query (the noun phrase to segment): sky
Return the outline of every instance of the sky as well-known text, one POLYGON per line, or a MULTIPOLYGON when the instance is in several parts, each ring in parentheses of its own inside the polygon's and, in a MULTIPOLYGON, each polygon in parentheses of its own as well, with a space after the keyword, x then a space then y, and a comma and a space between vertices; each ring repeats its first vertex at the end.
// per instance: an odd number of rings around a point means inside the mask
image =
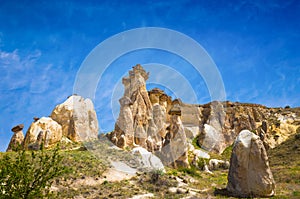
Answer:
MULTIPOLYGON (((213 61, 221 76, 224 86, 227 100, 262 104, 271 107, 300 106, 300 3, 296 0, 279 1, 281 0, 260 1, 256 0, 234 1, 223 0, 215 1, 192 1, 188 0, 166 1, 89 1, 63 1, 32 1, 0 0, 0 151, 5 151, 12 135, 11 128, 17 124, 24 123, 24 134, 35 117, 49 116, 56 105, 66 100, 74 91, 74 84, 83 63, 95 47, 117 34, 137 28, 154 27, 169 29, 183 34, 200 44, 213 61)), ((123 94, 121 79, 137 63, 143 64, 151 76, 146 88, 160 87, 174 98, 178 97, 189 103, 208 103, 211 98, 206 80, 196 72, 191 64, 176 54, 158 49, 138 49, 115 58, 106 69, 97 85, 93 99, 99 122, 101 133, 113 130, 119 107, 118 100, 123 94)), ((106 46, 105 52, 115 53, 116 49, 106 46)), ((103 67, 100 60, 94 68, 103 67)), ((173 44, 180 46, 185 44, 173 44)))

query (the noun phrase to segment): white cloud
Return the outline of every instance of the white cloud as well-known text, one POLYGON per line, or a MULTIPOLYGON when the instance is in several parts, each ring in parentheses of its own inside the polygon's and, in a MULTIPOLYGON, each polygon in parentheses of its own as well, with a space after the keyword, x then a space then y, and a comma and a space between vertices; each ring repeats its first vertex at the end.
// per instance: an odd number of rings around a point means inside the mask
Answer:
POLYGON ((29 85, 31 81, 33 81, 32 77, 32 73, 36 70, 35 68, 35 64, 41 55, 41 51, 37 50, 31 53, 26 56, 21 57, 17 49, 11 52, 0 51, 0 68, 2 72, 1 71, 0 78, 1 80, 0 85, 0 89, 3 90, 8 91, 17 89, 25 87, 29 85))

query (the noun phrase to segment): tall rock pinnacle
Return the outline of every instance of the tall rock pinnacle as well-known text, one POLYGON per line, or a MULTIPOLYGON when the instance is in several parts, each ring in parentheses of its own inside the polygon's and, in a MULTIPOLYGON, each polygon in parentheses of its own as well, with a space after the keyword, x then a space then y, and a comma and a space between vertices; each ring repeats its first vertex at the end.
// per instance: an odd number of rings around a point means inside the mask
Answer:
MULTIPOLYGON (((129 75, 123 78, 122 82, 125 88, 124 95, 119 101, 121 106, 119 116, 116 122, 114 131, 107 135, 110 140, 119 147, 123 148, 127 147, 132 148, 138 146, 145 148, 149 151, 154 152, 159 152, 160 157, 165 157, 168 159, 167 164, 173 163, 179 158, 181 158, 179 165, 187 166, 187 156, 185 156, 187 150, 186 145, 186 138, 181 120, 178 114, 167 114, 173 106, 171 98, 165 94, 162 90, 156 88, 148 92, 146 89, 146 81, 150 75, 144 70, 141 65, 137 64, 133 69, 129 71, 129 75), (165 154, 165 153, 172 153, 171 157, 165 154), (183 146, 182 151, 177 148, 183 146)), ((176 111, 181 112, 180 109, 176 111)))

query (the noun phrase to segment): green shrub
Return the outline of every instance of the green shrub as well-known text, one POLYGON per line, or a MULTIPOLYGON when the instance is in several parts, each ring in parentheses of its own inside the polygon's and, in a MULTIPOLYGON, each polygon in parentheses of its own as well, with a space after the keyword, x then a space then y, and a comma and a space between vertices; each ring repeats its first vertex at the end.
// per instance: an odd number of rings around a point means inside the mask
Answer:
POLYGON ((9 198, 13 199, 22 198, 41 198, 46 197, 50 195, 50 188, 52 183, 55 178, 59 176, 67 170, 61 165, 62 158, 58 152, 58 146, 55 150, 49 151, 45 151, 41 146, 41 151, 33 151, 29 152, 22 149, 12 153, 8 153, 4 154, 0 161, 0 198, 9 198))
POLYGON ((206 162, 204 158, 199 158, 197 161, 197 165, 199 169, 203 170, 203 169, 206 164, 206 162))
POLYGON ((198 177, 200 176, 198 172, 197 173, 197 168, 194 166, 192 165, 188 168, 183 168, 185 167, 179 168, 178 167, 178 171, 188 174, 193 177, 198 177))
POLYGON ((231 155, 233 147, 233 144, 229 146, 223 151, 222 155, 223 159, 228 160, 230 160, 231 155))
POLYGON ((194 149, 201 149, 201 148, 198 143, 199 136, 195 137, 192 141, 192 145, 196 148, 194 149))
POLYGON ((150 172, 150 176, 151 176, 150 180, 153 184, 154 183, 158 182, 159 178, 164 175, 164 171, 159 169, 155 170, 154 170, 150 172))

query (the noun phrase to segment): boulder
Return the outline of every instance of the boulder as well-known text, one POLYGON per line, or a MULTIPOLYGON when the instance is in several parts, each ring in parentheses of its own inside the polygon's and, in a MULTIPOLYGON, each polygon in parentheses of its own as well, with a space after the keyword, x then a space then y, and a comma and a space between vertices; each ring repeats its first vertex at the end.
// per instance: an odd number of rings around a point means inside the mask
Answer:
POLYGON ((226 169, 228 169, 230 165, 231 164, 227 161, 215 159, 210 159, 209 162, 208 166, 210 170, 226 169))
POLYGON ((226 145, 225 144, 223 136, 220 132, 220 131, 216 129, 212 126, 208 124, 204 124, 204 129, 202 133, 200 135, 198 141, 198 143, 201 147, 202 148, 209 151, 213 151, 219 153, 221 153, 224 149, 226 145))
POLYGON ((186 137, 192 140, 192 139, 196 138, 199 134, 200 133, 199 129, 199 125, 197 126, 188 125, 184 125, 184 129, 185 131, 186 137))
MULTIPOLYGON (((203 159, 207 159, 207 161, 210 157, 210 156, 206 151, 197 149, 192 149, 194 150, 189 150, 192 152, 193 156, 192 164, 200 169, 204 169, 200 167, 202 167, 202 165, 199 167, 199 160, 201 163, 202 161, 204 165, 203 166, 206 166, 206 161, 203 159)), ((208 170, 208 167, 207 168, 208 170)))
POLYGON ((24 125, 22 124, 20 124, 16 126, 11 129, 14 133, 11 139, 7 149, 6 151, 15 151, 19 145, 20 146, 21 146, 24 140, 24 135, 22 129, 23 131, 24 125))
POLYGON ((196 156, 198 160, 200 158, 209 159, 210 157, 210 156, 206 151, 197 149, 195 149, 191 152, 195 155, 195 158, 196 156))
POLYGON ((141 162, 142 168, 148 170, 158 170, 165 171, 164 166, 160 159, 156 156, 150 152, 148 152, 145 148, 139 147, 135 147, 137 148, 133 148, 132 151, 133 154, 137 154, 141 156, 142 157, 141 162))
POLYGON ((21 124, 17 125, 10 130, 15 133, 23 130, 24 126, 24 124, 21 124))
POLYGON ((90 99, 84 99, 83 97, 76 95, 71 95, 66 101, 61 104, 57 105, 52 112, 50 117, 57 122, 62 126, 62 132, 64 136, 68 138, 74 142, 81 142, 96 139, 98 135, 98 122, 96 113, 94 109, 94 105, 90 99))
POLYGON ((258 136, 248 130, 242 130, 234 142, 230 163, 227 188, 228 192, 234 196, 239 197, 269 197, 275 195, 275 184, 272 173, 270 169, 267 154, 265 149, 263 143, 258 136))
POLYGON ((24 140, 24 144, 25 148, 34 149, 39 149, 39 146, 43 143, 45 148, 51 147, 52 146, 61 141, 62 137, 62 127, 57 122, 52 119, 48 117, 43 117, 32 123, 26 133, 25 139, 24 140))

